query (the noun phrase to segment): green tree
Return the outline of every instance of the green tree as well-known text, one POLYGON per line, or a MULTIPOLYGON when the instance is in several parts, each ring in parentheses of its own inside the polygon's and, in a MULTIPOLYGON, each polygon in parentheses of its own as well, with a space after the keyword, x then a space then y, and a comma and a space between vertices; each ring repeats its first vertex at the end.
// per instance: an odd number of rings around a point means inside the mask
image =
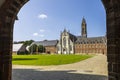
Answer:
POLYGON ((42 53, 45 52, 45 47, 43 45, 39 45, 38 48, 38 52, 42 53))
POLYGON ((32 42, 33 44, 34 40, 27 40, 29 41, 24 41, 24 45, 27 46, 31 45, 32 42))
POLYGON ((30 46, 29 49, 30 53, 36 53, 36 49, 39 47, 35 44, 34 44, 30 46))

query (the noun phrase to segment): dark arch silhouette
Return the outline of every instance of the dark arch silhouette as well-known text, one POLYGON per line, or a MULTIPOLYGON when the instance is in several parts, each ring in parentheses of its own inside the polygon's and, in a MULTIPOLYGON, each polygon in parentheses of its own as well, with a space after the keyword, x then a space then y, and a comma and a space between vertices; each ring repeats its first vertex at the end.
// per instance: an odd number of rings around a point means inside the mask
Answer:
MULTIPOLYGON (((30 0, 1 0, 0 3, 1 3, 0 6, 0 80, 11 80, 12 65, 11 60, 12 55, 12 51, 13 33, 13 27, 15 20, 16 18, 17 20, 17 15, 20 10, 24 5, 24 4, 28 2, 30 0)), ((105 7, 107 19, 107 49, 108 67, 109 80, 120 80, 120 44, 120 31, 119 33, 120 27, 120 0, 102 0, 103 3, 105 7)))
POLYGON ((13 35, 13 29, 14 23, 17 17, 17 15, 20 10, 24 5, 25 3, 29 1, 30 0, 4 0, 4 1, 0 8, 0 80, 11 80, 12 66, 11 60, 12 58, 12 51, 13 35))

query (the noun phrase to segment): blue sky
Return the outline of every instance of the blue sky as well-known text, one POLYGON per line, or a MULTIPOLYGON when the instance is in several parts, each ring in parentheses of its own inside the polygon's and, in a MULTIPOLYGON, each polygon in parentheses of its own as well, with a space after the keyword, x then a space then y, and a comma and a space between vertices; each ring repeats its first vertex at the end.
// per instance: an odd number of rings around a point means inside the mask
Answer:
POLYGON ((83 17, 85 18, 87 23, 87 27, 88 37, 92 37, 103 36, 106 34, 106 17, 104 8, 102 4, 101 0, 31 0, 26 4, 25 4, 18 14, 18 16, 19 20, 15 22, 14 29, 14 41, 18 41, 29 40, 31 39, 37 41, 46 40, 44 39, 50 40, 59 39, 60 37, 60 32, 64 30, 64 28, 65 28, 71 32, 73 34, 78 36, 81 35, 81 22, 83 17))

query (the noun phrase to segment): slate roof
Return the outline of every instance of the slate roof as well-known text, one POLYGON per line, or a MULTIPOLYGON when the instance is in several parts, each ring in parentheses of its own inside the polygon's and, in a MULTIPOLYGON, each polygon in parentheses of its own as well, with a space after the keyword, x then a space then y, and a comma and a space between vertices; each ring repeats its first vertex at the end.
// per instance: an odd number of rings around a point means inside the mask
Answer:
POLYGON ((70 33, 69 34, 70 38, 73 42, 77 40, 77 37, 74 35, 70 33))
POLYGON ((78 44, 89 44, 102 43, 106 43, 106 37, 105 36, 99 37, 90 37, 86 38, 81 36, 77 36, 77 39, 75 43, 78 44))
POLYGON ((49 40, 46 40, 42 41, 37 41, 32 43, 31 46, 33 44, 46 46, 56 46, 58 42, 58 40, 51 40, 47 41, 49 40))
POLYGON ((22 44, 13 44, 13 49, 12 50, 13 52, 22 51, 26 51, 26 47, 22 44))

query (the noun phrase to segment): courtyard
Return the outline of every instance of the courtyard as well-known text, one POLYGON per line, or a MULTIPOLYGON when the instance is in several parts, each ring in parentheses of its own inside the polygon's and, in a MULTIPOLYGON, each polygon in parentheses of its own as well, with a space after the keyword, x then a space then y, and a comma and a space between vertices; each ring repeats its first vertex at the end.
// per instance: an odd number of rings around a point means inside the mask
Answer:
POLYGON ((59 65, 47 66, 34 66, 18 65, 13 65, 12 80, 107 80, 107 56, 103 55, 97 55, 93 57, 82 61, 70 64, 59 65))

